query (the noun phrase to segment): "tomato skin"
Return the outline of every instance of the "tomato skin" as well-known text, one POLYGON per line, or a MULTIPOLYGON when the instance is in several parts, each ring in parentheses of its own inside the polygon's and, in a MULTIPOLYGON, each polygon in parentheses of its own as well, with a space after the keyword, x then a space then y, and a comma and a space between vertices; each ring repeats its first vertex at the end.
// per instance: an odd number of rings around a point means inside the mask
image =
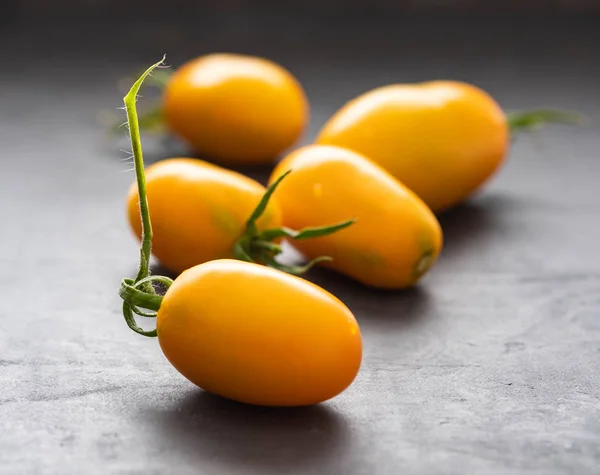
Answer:
POLYGON ((213 158, 232 163, 270 163, 298 140, 308 123, 308 102, 301 86, 292 74, 281 66, 264 58, 233 54, 212 54, 197 58, 185 64, 175 72, 166 85, 163 100, 164 117, 169 128, 190 144, 195 151, 213 158))
POLYGON ((303 279, 263 266, 235 260, 218 260, 193 267, 180 275, 166 293, 157 316, 157 328, 160 345, 169 362, 185 377, 208 392, 245 403, 269 406, 298 406, 315 404, 336 396, 350 385, 358 372, 362 357, 362 341, 359 327, 353 315, 341 301, 321 288, 303 279))
MULTIPOLYGON (((244 233, 246 221, 264 194, 265 188, 257 182, 243 175, 200 160, 187 158, 173 158, 158 162, 146 168, 147 194, 153 228, 153 254, 167 268, 178 273, 195 265, 214 259, 233 257, 233 248, 236 242, 244 233)), ((127 201, 129 223, 136 236, 141 239, 141 226, 137 185, 133 183, 130 188, 127 201)), ((257 222, 259 230, 281 226, 281 211, 275 200, 271 200, 264 214, 257 222)))
POLYGON ((442 247, 442 232, 436 217, 420 199, 383 169, 359 154, 339 147, 311 145, 294 151, 278 164, 271 176, 271 182, 290 168, 293 172, 281 182, 274 195, 282 209, 285 225, 296 229, 307 226, 316 226, 356 217, 356 223, 348 228, 331 235, 310 240, 294 242, 294 246, 310 258, 326 254, 334 260, 324 264, 370 286, 394 289, 413 285, 433 265, 442 247))
POLYGON ((316 142, 322 144, 342 146, 363 154, 387 170, 412 190, 435 211, 440 211, 462 202, 486 181, 498 169, 506 154, 509 144, 509 131, 504 113, 495 101, 482 90, 464 83, 448 81, 435 81, 418 84, 390 85, 375 89, 355 98, 339 110, 322 128, 316 142))

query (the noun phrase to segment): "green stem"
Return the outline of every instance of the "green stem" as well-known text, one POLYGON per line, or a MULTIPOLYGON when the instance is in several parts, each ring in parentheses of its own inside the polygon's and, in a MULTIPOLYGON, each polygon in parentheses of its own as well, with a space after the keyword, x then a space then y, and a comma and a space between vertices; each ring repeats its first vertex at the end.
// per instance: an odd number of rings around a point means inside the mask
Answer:
POLYGON ((157 276, 150 276, 150 260, 152 244, 152 228, 147 197, 146 182, 139 126, 139 121, 136 106, 137 95, 144 80, 153 70, 163 64, 165 56, 162 60, 148 68, 132 86, 130 90, 124 98, 125 107, 130 134, 139 199, 139 203, 142 226, 142 240, 140 250, 140 261, 138 273, 135 279, 123 279, 118 293, 124 301, 123 308, 123 314, 128 325, 133 331, 145 336, 157 336, 156 330, 146 331, 140 328, 135 321, 134 313, 147 317, 155 316, 162 302, 162 296, 158 295, 151 284, 156 281, 169 288, 173 281, 167 277, 157 276), (143 312, 140 308, 150 309, 155 312, 143 312))
POLYGON ((559 124, 569 124, 573 125, 580 124, 583 120, 583 116, 579 113, 555 109, 539 109, 535 110, 530 110, 507 113, 506 115, 508 124, 510 131, 513 136, 520 132, 527 132, 541 127, 545 125, 554 123, 559 124))
POLYGON ((144 170, 143 156, 138 117, 136 107, 137 94, 144 80, 153 70, 164 62, 164 56, 161 61, 148 68, 133 85, 130 90, 124 98, 125 109, 130 133, 130 138, 133 156, 139 199, 139 204, 142 223, 142 242, 140 252, 140 261, 139 270, 135 282, 141 280, 149 275, 149 261, 151 252, 152 240, 152 229, 147 198, 146 182, 144 170))
MULTIPOLYGON (((165 131, 165 126, 163 114, 163 107, 160 100, 156 104, 142 112, 138 113, 139 128, 148 133, 160 133, 165 131)), ((166 86, 173 72, 163 69, 155 69, 152 73, 145 78, 145 87, 153 86, 162 91, 166 86)), ((120 117, 115 117, 113 123, 109 126, 109 131, 113 133, 119 133, 123 124, 120 122, 120 117)), ((139 76, 146 72, 140 71, 139 76)))

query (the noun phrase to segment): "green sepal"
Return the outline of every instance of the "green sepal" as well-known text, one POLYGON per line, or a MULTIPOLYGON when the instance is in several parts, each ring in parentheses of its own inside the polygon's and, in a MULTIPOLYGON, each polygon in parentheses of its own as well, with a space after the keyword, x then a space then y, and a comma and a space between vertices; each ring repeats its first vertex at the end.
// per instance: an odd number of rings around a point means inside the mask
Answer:
POLYGON ((269 241, 261 240, 256 240, 251 244, 258 249, 262 249, 263 251, 268 253, 274 256, 281 254, 283 251, 282 247, 278 244, 269 241))
POLYGON ((263 255, 264 263, 268 266, 287 273, 294 275, 301 275, 305 273, 311 269, 315 265, 321 262, 332 261, 332 258, 328 256, 321 256, 311 260, 307 264, 303 265, 289 265, 283 264, 277 261, 271 256, 265 255, 264 257, 263 255))
POLYGON ((279 184, 285 177, 291 173, 291 170, 288 171, 282 175, 273 183, 269 186, 256 207, 248 219, 246 225, 246 235, 251 235, 253 238, 257 233, 256 221, 263 215, 267 207, 271 197, 274 192, 279 184))
POLYGON ((161 276, 150 276, 137 282, 132 279, 124 278, 121 282, 118 293, 123 300, 137 307, 158 311, 159 308, 162 301, 162 296, 155 293, 151 294, 144 290, 144 285, 147 284, 151 286, 151 281, 156 281, 164 284, 168 289, 173 281, 167 277, 161 276))
POLYGON ((136 314, 143 317, 150 318, 156 318, 158 312, 154 311, 146 311, 139 308, 134 305, 130 304, 131 310, 136 314))
POLYGON ((157 329, 147 331, 138 326, 135 320, 131 306, 127 302, 123 301, 123 314, 127 324, 130 329, 139 334, 148 337, 157 337, 157 329))
POLYGON ((512 134, 520 132, 528 131, 540 128, 544 125, 555 123, 556 124, 562 124, 577 125, 583 123, 583 116, 576 112, 566 111, 558 109, 539 109, 537 110, 531 110, 507 113, 506 115, 509 128, 512 134))
POLYGON ((310 239, 325 236, 341 230, 353 224, 356 220, 352 219, 329 226, 309 227, 298 230, 282 227, 269 229, 259 232, 256 223, 264 213, 268 205, 270 199, 277 187, 286 176, 290 174, 292 170, 288 170, 274 181, 266 190, 260 201, 247 220, 245 234, 235 243, 233 252, 236 258, 243 261, 262 263, 287 273, 298 275, 308 271, 311 267, 320 262, 333 260, 327 256, 319 257, 302 266, 290 266, 276 262, 275 257, 283 252, 280 245, 272 242, 274 239, 285 238, 296 240, 310 239))
POLYGON ((348 227, 356 222, 356 219, 352 219, 336 224, 327 226, 309 227, 304 228, 298 231, 285 227, 269 229, 264 231, 259 234, 259 238, 262 240, 269 241, 277 238, 284 237, 295 240, 299 240, 315 238, 325 236, 336 232, 348 227))
POLYGON ((234 246, 234 256, 239 260, 247 262, 255 262, 253 258, 247 253, 246 249, 247 245, 246 242, 242 237, 234 246))

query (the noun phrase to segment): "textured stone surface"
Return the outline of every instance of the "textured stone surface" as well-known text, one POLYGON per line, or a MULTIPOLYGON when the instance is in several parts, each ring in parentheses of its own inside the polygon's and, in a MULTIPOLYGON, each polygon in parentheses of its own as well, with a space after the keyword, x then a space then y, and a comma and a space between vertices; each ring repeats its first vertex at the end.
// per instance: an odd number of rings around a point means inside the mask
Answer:
MULTIPOLYGON (((349 26, 339 19, 305 18, 248 15, 204 18, 194 26, 168 19, 139 25, 135 35, 125 35, 117 19, 92 26, 25 25, 2 32, 3 61, 0 78, 0 289, 0 474, 8 474, 316 474, 348 475, 445 474, 593 474, 600 468, 600 232, 599 86, 598 33, 591 21, 516 25, 509 35, 508 24, 397 19, 366 20, 349 26), (590 117, 589 126, 577 130, 554 128, 517 142, 503 171, 470 203, 441 216, 447 243, 439 264, 416 289, 403 292, 374 292, 336 275, 318 271, 310 277, 343 299, 360 319, 365 345, 364 366, 353 387, 323 406, 294 410, 269 410, 238 405, 209 396, 188 383, 164 360, 156 341, 134 335, 123 323, 116 289, 121 278, 135 272, 137 252, 125 222, 124 195, 133 177, 116 144, 104 138, 94 119, 98 110, 120 107, 119 78, 149 64, 166 51, 172 62, 212 49, 247 51, 268 56, 287 64, 304 83, 314 108, 307 143, 330 114, 351 96, 383 83, 445 77, 468 80, 487 89, 508 109, 552 105, 582 110, 590 117)), ((182 151, 149 138, 146 142, 147 161, 182 151)), ((266 170, 251 172, 264 181, 266 170)))

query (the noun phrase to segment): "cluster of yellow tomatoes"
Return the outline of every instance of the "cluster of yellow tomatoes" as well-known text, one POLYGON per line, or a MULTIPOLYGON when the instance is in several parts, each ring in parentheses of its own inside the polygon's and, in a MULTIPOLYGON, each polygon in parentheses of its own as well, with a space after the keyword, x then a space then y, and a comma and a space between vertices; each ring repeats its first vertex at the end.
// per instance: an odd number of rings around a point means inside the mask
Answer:
MULTIPOLYGON (((128 214, 133 231, 142 239, 142 260, 138 276, 121 284, 125 316, 131 328, 143 334, 157 335, 163 352, 174 367, 195 384, 212 393, 249 404, 289 406, 313 404, 332 398, 349 386, 358 373, 362 357, 361 331, 353 315, 341 301, 321 288, 297 276, 309 266, 293 266, 278 262, 282 239, 289 239, 307 258, 373 287, 398 289, 413 285, 434 265, 442 247, 442 231, 434 213, 460 203, 492 175, 505 157, 510 141, 510 122, 495 101, 481 89, 459 82, 433 82, 416 85, 390 85, 367 92, 344 105, 322 128, 314 144, 294 150, 275 165, 267 188, 244 175, 195 158, 169 158, 152 165, 144 172, 135 99, 142 82, 158 63, 136 82, 125 100, 131 132, 137 177, 128 196, 128 214), (164 266, 180 274, 177 280, 148 276, 149 249, 164 266), (144 332, 136 324, 132 314, 157 317, 155 332, 144 332), (161 282, 168 287, 164 296, 157 294, 151 282, 161 282)), ((163 94, 163 118, 168 129, 188 143, 194 151, 228 165, 272 163, 298 141, 309 120, 309 107, 304 91, 293 75, 281 66, 263 58, 216 53, 187 62, 168 79, 163 94)), ((536 120, 522 116, 516 120, 536 120)))

